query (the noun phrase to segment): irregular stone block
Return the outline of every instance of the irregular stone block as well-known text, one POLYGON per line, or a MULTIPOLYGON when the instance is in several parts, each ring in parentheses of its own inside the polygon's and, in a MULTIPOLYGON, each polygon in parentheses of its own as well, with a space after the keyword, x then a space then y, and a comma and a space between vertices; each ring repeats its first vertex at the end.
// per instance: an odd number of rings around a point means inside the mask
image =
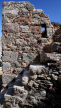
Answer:
MULTIPOLYGON (((30 68, 30 73, 37 74, 45 73, 46 71, 46 67, 43 65, 33 64, 35 65, 30 65, 29 70, 30 68)), ((47 72, 48 72, 48 71, 47 70, 47 72)))
POLYGON ((28 52, 30 53, 23 53, 23 60, 27 62, 30 62, 36 58, 38 54, 36 53, 32 53, 28 52))
POLYGON ((19 74, 24 70, 20 67, 21 68, 16 68, 14 72, 14 74, 18 75, 19 74))
POLYGON ((20 32, 19 24, 17 23, 6 23, 3 28, 4 32, 5 30, 9 33, 16 33, 20 32))
POLYGON ((21 9, 22 13, 22 14, 27 15, 28 15, 28 10, 24 8, 21 9))
POLYGON ((50 53, 46 53, 47 56, 50 60, 57 61, 61 60, 61 54, 56 54, 50 53))
POLYGON ((28 94, 28 92, 29 91, 25 90, 24 86, 20 87, 21 86, 16 86, 14 85, 13 89, 14 87, 14 93, 16 96, 20 96, 21 102, 25 101, 26 98, 28 94))
POLYGON ((11 66, 9 62, 3 62, 3 72, 7 72, 5 73, 10 72, 11 66))
POLYGON ((45 63, 49 61, 59 61, 61 58, 61 54, 48 53, 41 53, 40 56, 40 61, 41 63, 45 63))
POLYGON ((7 61, 12 62, 17 61, 18 57, 18 52, 7 51, 3 51, 3 55, 2 60, 6 62, 7 61))
POLYGON ((16 96, 12 96, 8 94, 5 94, 4 96, 6 104, 3 106, 6 107, 8 106, 8 108, 19 108, 17 101, 17 97, 16 96))
POLYGON ((36 18, 40 19, 40 16, 37 14, 36 14, 31 17, 36 18))
POLYGON ((30 33, 31 32, 28 26, 21 26, 23 34, 24 33, 30 33))
POLYGON ((29 79, 29 70, 25 70, 22 77, 22 84, 25 85, 28 83, 29 79))
POLYGON ((15 16, 18 15, 18 11, 20 10, 16 9, 9 10, 7 9, 3 9, 2 13, 3 15, 6 14, 11 14, 15 16))
POLYGON ((3 86, 5 86, 9 84, 13 79, 17 77, 17 75, 13 74, 3 74, 2 77, 3 86))
POLYGON ((40 14, 38 13, 42 14, 43 12, 43 10, 41 9, 36 10, 38 9, 34 9, 32 13, 35 14, 40 14))
POLYGON ((20 46, 21 48, 22 50, 22 46, 27 45, 27 42, 23 39, 16 39, 16 45, 22 45, 20 46))
POLYGON ((32 4, 28 2, 26 4, 26 8, 30 11, 32 11, 34 8, 32 4))
POLYGON ((53 32, 52 28, 48 28, 47 26, 47 36, 50 37, 51 37, 53 32))

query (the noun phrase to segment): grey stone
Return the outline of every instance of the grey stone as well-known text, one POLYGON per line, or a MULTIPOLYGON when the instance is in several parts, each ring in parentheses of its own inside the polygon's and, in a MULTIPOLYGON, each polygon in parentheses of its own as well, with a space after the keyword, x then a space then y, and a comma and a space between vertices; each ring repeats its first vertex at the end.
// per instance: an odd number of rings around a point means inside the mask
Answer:
POLYGON ((29 70, 30 68, 30 72, 32 72, 34 74, 39 74, 47 72, 46 71, 46 67, 43 65, 38 65, 34 64, 36 65, 30 65, 29 70))
POLYGON ((22 49, 21 46, 27 45, 27 42, 23 39, 16 39, 16 45, 21 45, 19 49, 21 50, 22 49))
POLYGON ((61 58, 61 54, 57 54, 51 53, 46 53, 47 57, 51 60, 55 61, 59 61, 61 58))
POLYGON ((34 8, 31 3, 27 2, 26 7, 29 11, 33 10, 34 8))
POLYGON ((10 48, 12 50, 16 50, 17 46, 11 45, 7 45, 9 49, 10 48))
POLYGON ((31 96, 30 97, 30 98, 32 102, 32 103, 36 105, 37 103, 37 99, 35 97, 31 96))
POLYGON ((42 14, 43 12, 43 10, 41 9, 36 10, 38 9, 34 9, 32 13, 35 14, 42 14))
POLYGON ((52 75, 53 80, 57 80, 58 78, 58 76, 53 74, 52 75))
POLYGON ((18 57, 18 52, 7 51, 3 51, 3 55, 2 59, 3 61, 7 61, 12 62, 17 61, 18 57))
POLYGON ((30 39, 29 45, 36 44, 37 44, 37 40, 35 39, 31 40, 30 39))
POLYGON ((14 61, 16 62, 11 63, 11 66, 15 68, 21 67, 21 65, 18 61, 14 61))
POLYGON ((3 62, 3 72, 10 72, 11 66, 9 62, 3 62))
POLYGON ((24 33, 30 33, 31 31, 30 32, 29 26, 21 26, 23 34, 24 33))
POLYGON ((46 30, 47 28, 47 36, 50 37, 52 36, 53 32, 52 28, 48 28, 47 26, 46 30))
POLYGON ((40 19, 40 16, 37 14, 36 14, 31 17, 36 18, 40 19))
POLYGON ((26 46, 21 48, 23 49, 21 50, 30 50, 30 47, 26 46))
POLYGON ((8 85, 13 79, 17 77, 17 75, 13 74, 3 74, 2 77, 3 86, 8 85))
POLYGON ((47 62, 49 59, 45 53, 41 53, 40 56, 40 62, 43 63, 47 62))
POLYGON ((16 96, 20 96, 20 98, 21 102, 25 101, 26 97, 27 99, 28 92, 29 91, 25 90, 24 86, 20 87, 21 86, 16 86, 14 85, 13 89, 14 87, 14 93, 16 96))
POLYGON ((4 32, 5 30, 9 33, 14 33, 12 32, 17 33, 20 31, 19 24, 17 23, 6 23, 3 28, 4 32))
POLYGON ((6 107, 8 106, 8 108, 19 108, 17 102, 16 101, 16 97, 14 96, 8 95, 10 94, 5 94, 4 96, 6 104, 3 106, 6 107))
POLYGON ((23 85, 27 85, 29 80, 29 70, 25 70, 22 77, 22 83, 23 85))
POLYGON ((39 25, 39 23, 37 19, 32 19, 31 22, 31 24, 35 25, 39 25))
POLYGON ((14 74, 18 74, 17 75, 21 73, 23 70, 21 67, 20 68, 16 68, 14 72, 14 74))
POLYGON ((23 60, 27 62, 30 62, 36 58, 38 54, 36 53, 32 53, 28 52, 30 53, 23 53, 23 60))
POLYGON ((59 61, 61 58, 61 54, 48 53, 41 53, 40 56, 40 61, 41 63, 45 63, 51 60, 54 61, 59 61))
POLYGON ((11 14, 16 16, 17 14, 18 16, 18 11, 20 10, 16 9, 9 10, 7 9, 3 9, 2 13, 3 15, 6 14, 11 14))
POLYGON ((28 10, 24 8, 21 9, 22 13, 22 14, 27 15, 28 15, 28 10))
POLYGON ((46 96, 46 91, 44 90, 41 91, 41 96, 44 97, 46 96))

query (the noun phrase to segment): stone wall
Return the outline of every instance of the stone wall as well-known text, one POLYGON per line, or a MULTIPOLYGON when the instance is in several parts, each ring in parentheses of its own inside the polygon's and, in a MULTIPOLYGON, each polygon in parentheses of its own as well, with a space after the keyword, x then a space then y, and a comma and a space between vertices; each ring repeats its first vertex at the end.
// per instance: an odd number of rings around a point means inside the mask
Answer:
MULTIPOLYGON (((6 84, 8 83, 20 73, 28 66, 29 66, 30 63, 34 61, 42 50, 42 49, 45 43, 46 44, 49 40, 50 42, 51 35, 52 37, 53 29, 52 31, 52 26, 48 17, 48 16, 43 13, 43 10, 38 10, 34 9, 34 7, 28 2, 4 2, 3 5, 2 20, 3 18, 2 23, 2 30, 3 34, 2 39, 2 48, 3 52, 1 53, 3 53, 2 57, 3 65, 3 83, 6 84), (41 27, 45 27, 45 34, 47 35, 43 35, 42 30, 41 32, 41 27)), ((36 61, 37 63, 37 60, 36 61)))
POLYGON ((2 79, 4 86, 5 84, 7 85, 5 89, 3 89, 1 93, 4 97, 4 107, 7 108, 57 108, 55 107, 61 108, 61 25, 53 23, 51 24, 49 19, 47 15, 44 14, 42 10, 38 10, 34 9, 32 5, 30 3, 26 2, 4 2, 3 5, 3 28, 2 45, 3 53, 2 57, 3 65, 3 72, 2 79), (45 31, 42 31, 43 26, 45 29, 45 31))

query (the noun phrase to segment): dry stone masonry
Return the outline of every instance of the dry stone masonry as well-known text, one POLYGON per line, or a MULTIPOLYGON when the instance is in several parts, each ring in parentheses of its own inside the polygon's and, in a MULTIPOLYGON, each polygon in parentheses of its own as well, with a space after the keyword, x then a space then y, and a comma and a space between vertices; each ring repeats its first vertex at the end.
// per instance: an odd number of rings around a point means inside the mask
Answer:
POLYGON ((3 5, 3 12, 2 17, 3 15, 2 29, 3 33, 2 40, 2 47, 3 51, 2 52, 3 72, 2 79, 3 83, 3 87, 7 85, 6 92, 4 96, 4 107, 7 108, 56 108, 56 106, 60 108, 61 108, 61 106, 59 103, 61 100, 61 86, 60 88, 61 80, 61 26, 54 23, 51 24, 51 23, 48 16, 44 14, 43 10, 34 9, 34 7, 28 2, 4 2, 3 5), (42 29, 44 28, 45 30, 43 31, 42 29))
POLYGON ((47 42, 47 40, 51 37, 52 33, 52 27, 49 19, 47 15, 44 14, 42 10, 38 10, 34 9, 34 8, 30 3, 26 2, 4 2, 3 5, 3 27, 2 31, 3 29, 2 44, 3 54, 2 58, 3 64, 3 73, 4 71, 3 78, 3 83, 9 83, 5 80, 10 77, 13 78, 10 76, 14 75, 14 78, 16 74, 17 75, 26 67, 38 56, 39 52, 41 52, 42 48, 42 44, 41 41, 46 42, 47 42), (42 34, 41 27, 45 27, 46 36, 42 36, 42 34), (46 37, 47 39, 44 38, 46 37))

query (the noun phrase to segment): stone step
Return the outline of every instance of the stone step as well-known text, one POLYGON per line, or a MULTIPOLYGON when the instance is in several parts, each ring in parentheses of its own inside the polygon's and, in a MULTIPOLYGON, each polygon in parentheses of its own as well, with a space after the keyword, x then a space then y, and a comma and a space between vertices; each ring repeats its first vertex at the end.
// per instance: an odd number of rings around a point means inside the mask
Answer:
POLYGON ((45 63, 49 61, 49 62, 53 61, 57 62, 57 61, 61 60, 61 54, 53 53, 41 53, 40 56, 40 61, 41 63, 45 63))

